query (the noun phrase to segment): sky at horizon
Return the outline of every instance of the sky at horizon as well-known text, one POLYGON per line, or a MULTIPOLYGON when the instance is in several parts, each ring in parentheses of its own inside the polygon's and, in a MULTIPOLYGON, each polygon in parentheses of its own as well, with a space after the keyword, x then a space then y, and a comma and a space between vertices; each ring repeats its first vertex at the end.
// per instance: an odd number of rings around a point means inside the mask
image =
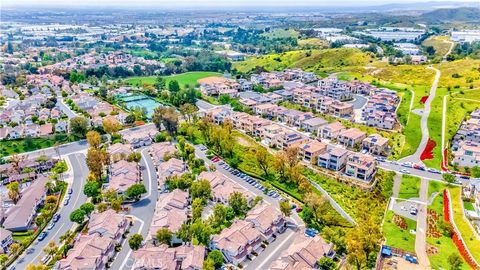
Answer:
MULTIPOLYGON (((373 6, 396 3, 403 4, 429 2, 433 0, 382 0, 378 1, 372 0, 342 0, 333 2, 329 0, 264 0, 260 1, 256 0, 176 0, 171 1, 163 0, 71 0, 67 1, 61 0, 1 0, 1 6, 6 7, 13 7, 17 6, 24 7, 46 7, 50 6, 67 7, 88 7, 101 6, 124 7, 165 7, 169 8, 182 7, 268 7, 291 7, 314 6, 373 6)), ((478 2, 480 7, 480 0, 445 0, 449 2, 478 2)))

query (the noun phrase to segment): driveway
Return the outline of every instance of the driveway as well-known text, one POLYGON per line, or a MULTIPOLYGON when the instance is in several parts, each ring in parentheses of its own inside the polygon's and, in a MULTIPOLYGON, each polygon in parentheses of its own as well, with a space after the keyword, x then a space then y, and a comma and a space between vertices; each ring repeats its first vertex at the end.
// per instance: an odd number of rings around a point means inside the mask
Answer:
POLYGON ((27 264, 38 264, 44 255, 43 249, 52 239, 59 245, 61 235, 65 234, 70 229, 74 229, 77 224, 70 221, 69 216, 71 212, 87 201, 87 197, 83 193, 83 188, 88 172, 88 167, 87 167, 84 154, 72 154, 67 156, 73 169, 73 179, 71 188, 73 189, 73 193, 70 202, 67 206, 62 206, 58 212, 60 214, 60 218, 53 229, 48 232, 48 236, 42 241, 35 240, 29 248, 33 248, 34 252, 30 254, 25 254, 19 257, 14 265, 16 269, 26 269, 27 264))

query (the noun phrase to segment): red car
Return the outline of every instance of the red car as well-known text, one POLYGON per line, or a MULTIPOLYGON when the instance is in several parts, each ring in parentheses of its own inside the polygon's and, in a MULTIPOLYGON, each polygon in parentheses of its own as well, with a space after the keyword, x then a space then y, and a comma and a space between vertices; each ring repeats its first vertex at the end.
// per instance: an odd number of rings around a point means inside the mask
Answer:
POLYGON ((296 210, 297 213, 301 212, 303 209, 301 207, 297 207, 296 210))
POLYGON ((212 159, 213 162, 217 162, 221 159, 217 156, 213 158, 212 159))

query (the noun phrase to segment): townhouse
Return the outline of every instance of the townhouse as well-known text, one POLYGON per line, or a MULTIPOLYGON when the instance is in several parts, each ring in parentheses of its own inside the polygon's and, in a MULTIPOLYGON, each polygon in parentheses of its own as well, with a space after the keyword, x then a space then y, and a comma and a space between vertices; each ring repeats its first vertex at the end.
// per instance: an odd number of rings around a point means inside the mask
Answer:
POLYGON ((345 174, 360 180, 368 182, 372 180, 376 172, 376 161, 372 156, 354 152, 348 156, 346 164, 345 174))
POLYGON ((131 186, 140 182, 140 171, 137 162, 130 162, 125 160, 121 160, 117 162, 110 165, 109 180, 107 185, 108 189, 112 189, 116 191, 116 192, 120 194, 124 194, 127 189, 131 186))
POLYGON ((343 81, 339 81, 335 76, 331 76, 320 80, 317 82, 318 92, 324 96, 332 98, 336 100, 341 101, 349 100, 353 98, 350 83, 343 81))
POLYGON ((159 164, 163 161, 165 160, 166 155, 173 155, 177 150, 175 146, 170 142, 163 142, 159 143, 155 143, 150 146, 149 150, 153 160, 155 164, 159 164))
POLYGON ((316 136, 321 127, 327 125, 328 123, 327 121, 321 118, 317 117, 314 117, 303 121, 301 128, 305 131, 313 134, 316 136))
POLYGON ((362 149, 373 155, 386 156, 388 156, 390 150, 389 143, 389 139, 385 138, 378 134, 372 134, 365 138, 362 142, 362 149))
POLYGON ((169 177, 180 176, 183 174, 188 172, 187 164, 181 160, 174 158, 172 158, 168 160, 168 161, 160 163, 157 167, 158 183, 158 187, 160 192, 164 192, 167 190, 166 181, 169 177))
POLYGON ((203 268, 203 264, 206 253, 205 247, 192 245, 184 245, 176 247, 169 247, 164 244, 157 246, 147 245, 133 252, 133 256, 135 261, 133 265, 132 269, 137 270, 156 270, 160 269, 165 270, 176 270, 180 269, 189 270, 199 270, 203 268))
POLYGON ((333 245, 332 243, 327 243, 322 237, 318 235, 312 238, 307 237, 303 235, 299 235, 289 247, 285 250, 277 260, 273 261, 269 267, 269 269, 274 270, 304 269, 315 269, 319 267, 318 263, 322 257, 326 257, 333 258, 334 254, 333 245))
POLYGON ((235 80, 221 77, 217 77, 213 76, 214 77, 210 77, 199 79, 198 82, 200 85, 200 91, 205 95, 209 96, 216 95, 220 96, 225 94, 233 97, 237 96, 238 92, 241 88, 241 85, 237 82, 235 80))
POLYGON ((254 135, 255 136, 259 136, 260 134, 260 128, 263 126, 269 125, 270 121, 262 118, 250 115, 246 113, 238 112, 233 113, 233 114, 231 119, 234 127, 235 128, 248 134, 254 135))
POLYGON ((272 144, 271 142, 271 147, 279 148, 280 149, 284 149, 293 147, 297 147, 303 143, 307 142, 309 139, 308 137, 302 134, 289 129, 284 128, 282 132, 279 134, 273 137, 272 144))
POLYGON ((107 268, 106 266, 109 260, 113 258, 115 254, 115 246, 121 243, 123 236, 130 226, 130 222, 124 213, 118 213, 111 209, 99 213, 96 212, 92 214, 89 220, 87 233, 79 234, 75 240, 73 248, 69 250, 66 257, 60 260, 54 265, 53 269, 65 270, 88 269, 102 270, 107 268))
POLYGON ((47 177, 41 174, 36 180, 32 182, 30 186, 27 187, 25 191, 22 191, 21 197, 19 201, 13 206, 8 209, 5 214, 6 217, 3 223, 3 227, 7 230, 14 232, 19 231, 26 231, 32 228, 34 219, 37 214, 38 208, 43 204, 46 197, 46 192, 45 185, 48 181, 47 177))
POLYGON ((286 227, 286 223, 285 219, 283 215, 278 208, 270 204, 263 202, 256 205, 253 209, 249 211, 245 219, 245 221, 252 223, 257 230, 260 231, 263 240, 271 242, 275 239, 276 235, 285 231, 286 227))
POLYGON ((231 180, 221 173, 217 171, 213 172, 201 172, 198 176, 198 180, 205 180, 209 181, 212 191, 212 200, 219 203, 227 204, 231 194, 235 192, 238 192, 244 195, 247 200, 248 204, 252 203, 254 198, 253 193, 247 190, 235 182, 231 180))
POLYGON ((160 194, 157 202, 155 208, 149 231, 149 237, 155 241, 157 231, 163 228, 167 228, 173 235, 171 242, 174 243, 180 243, 183 241, 176 237, 176 233, 184 222, 188 220, 187 208, 189 204, 189 194, 179 189, 176 189, 171 192, 160 194))
POLYGON ((340 132, 337 138, 337 142, 341 145, 351 148, 356 148, 356 147, 360 148, 362 141, 366 138, 367 134, 364 132, 356 128, 349 128, 351 129, 347 129, 340 132))
POLYGON ((129 155, 133 153, 132 146, 129 144, 116 143, 111 145, 110 145, 107 150, 111 157, 111 160, 114 162, 124 159, 126 159, 129 155))
POLYGON ((233 109, 222 106, 219 106, 221 107, 215 107, 207 111, 206 116, 207 117, 212 120, 215 124, 222 124, 226 119, 230 119, 233 113, 233 109))
POLYGON ((274 146, 275 138, 276 136, 280 136, 280 134, 284 132, 285 128, 281 126, 278 124, 272 122, 271 124, 263 126, 260 129, 260 138, 265 144, 270 146, 272 147, 274 146))
POLYGON ((155 126, 156 125, 144 125, 146 126, 135 127, 137 128, 126 129, 119 132, 121 135, 124 143, 129 143, 133 148, 137 148, 143 146, 150 146, 153 142, 155 137, 159 132, 155 126))
POLYGON ((319 155, 327 151, 327 145, 324 143, 320 142, 316 140, 312 140, 308 142, 301 145, 300 144, 299 151, 299 158, 307 162, 316 164, 315 163, 319 155))
POLYGON ((248 255, 252 253, 260 250, 262 241, 262 235, 260 231, 255 228, 253 223, 248 222, 244 220, 235 220, 229 228, 226 228, 219 234, 211 236, 210 249, 216 249, 222 252, 226 261, 237 266, 247 259, 248 255))
POLYGON ((367 103, 362 110, 362 118, 368 126, 371 126, 390 130, 394 128, 397 121, 396 114, 396 110, 399 102, 399 98, 394 91, 386 89, 379 89, 372 91, 367 103))
POLYGON ((317 159, 317 165, 320 167, 325 168, 331 170, 338 171, 342 170, 345 166, 347 161, 348 151, 344 149, 336 147, 332 147, 325 152, 319 155, 317 159))

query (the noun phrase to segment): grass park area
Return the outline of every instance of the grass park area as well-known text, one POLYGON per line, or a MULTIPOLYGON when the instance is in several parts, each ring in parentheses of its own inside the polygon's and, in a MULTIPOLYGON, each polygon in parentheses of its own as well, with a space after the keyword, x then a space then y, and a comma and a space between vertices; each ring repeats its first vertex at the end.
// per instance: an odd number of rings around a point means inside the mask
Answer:
POLYGON ((407 175, 402 175, 402 180, 398 197, 403 199, 418 198, 419 196, 420 185, 421 179, 418 177, 407 175))
MULTIPOLYGON (((450 265, 448 261, 448 257, 453 253, 460 255, 452 239, 448 236, 442 235, 441 237, 437 238, 427 236, 427 244, 435 248, 438 251, 434 254, 429 254, 429 258, 432 269, 447 269, 450 265)), ((439 221, 437 221, 437 228, 439 231, 439 222, 444 220, 443 211, 443 190, 448 187, 442 182, 430 181, 429 184, 429 196, 434 193, 438 193, 435 197, 431 205, 428 206, 428 209, 436 212, 439 217, 439 221)), ((465 262, 462 265, 461 269, 470 269, 465 262)))
POLYGON ((453 218, 456 225, 467 247, 474 258, 478 261, 480 261, 480 239, 477 239, 472 227, 466 219, 462 206, 461 193, 461 187, 449 187, 450 192, 453 214, 453 218))
POLYGON ((9 155, 22 153, 50 147, 54 146, 56 144, 63 144, 75 141, 79 139, 73 136, 64 134, 59 134, 51 136, 38 138, 28 138, 12 140, 4 140, 0 141, 0 150, 1 148, 0 157, 10 156, 9 155))
POLYGON ((397 220, 401 219, 407 227, 406 229, 402 228, 395 223, 394 218, 394 212, 390 210, 387 211, 383 225, 383 232, 386 239, 386 245, 392 246, 398 248, 411 252, 415 252, 415 234, 411 234, 410 230, 416 230, 416 222, 410 219, 397 217, 397 220))
MULTIPOLYGON (((177 80, 181 88, 183 88, 187 85, 193 86, 197 85, 198 80, 206 77, 215 76, 222 76, 222 74, 217 72, 187 72, 185 73, 167 76, 164 77, 167 85, 172 80, 177 80)), ((149 84, 153 85, 158 77, 156 76, 143 76, 141 77, 131 77, 125 81, 131 85, 138 86, 142 86, 145 84, 149 84)))

